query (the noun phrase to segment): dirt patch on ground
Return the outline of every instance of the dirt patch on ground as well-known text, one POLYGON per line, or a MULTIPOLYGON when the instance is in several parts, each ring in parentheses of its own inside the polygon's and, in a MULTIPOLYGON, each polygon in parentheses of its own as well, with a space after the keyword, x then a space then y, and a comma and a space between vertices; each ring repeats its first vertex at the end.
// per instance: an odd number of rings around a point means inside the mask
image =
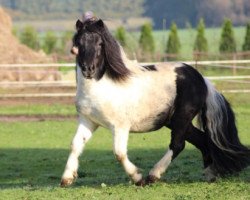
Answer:
POLYGON ((72 120, 76 120, 77 118, 77 116, 75 115, 49 115, 51 114, 46 115, 42 115, 36 114, 38 115, 0 115, 0 122, 31 122, 48 121, 59 121, 72 120))
POLYGON ((69 104, 74 105, 75 101, 75 98, 73 97, 25 97, 18 97, 14 98, 0 98, 0 106, 15 105, 21 105, 38 104, 42 104, 51 105, 56 103, 57 104, 69 104))

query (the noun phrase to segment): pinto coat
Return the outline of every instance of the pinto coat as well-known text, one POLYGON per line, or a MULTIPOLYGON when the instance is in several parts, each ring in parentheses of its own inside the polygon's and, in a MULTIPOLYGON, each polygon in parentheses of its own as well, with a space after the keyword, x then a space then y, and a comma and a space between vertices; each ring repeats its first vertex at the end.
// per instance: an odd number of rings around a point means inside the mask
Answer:
POLYGON ((77 31, 73 40, 73 51, 76 55, 77 73, 77 84, 76 107, 79 114, 79 125, 75 136, 72 142, 72 150, 69 156, 61 182, 62 186, 70 185, 77 176, 78 158, 82 152, 85 145, 91 137, 93 132, 100 126, 110 129, 113 135, 113 150, 116 157, 122 164, 126 172, 137 185, 142 185, 152 183, 159 179, 166 170, 171 162, 185 147, 186 140, 198 148, 202 153, 206 177, 208 181, 213 181, 218 174, 223 175, 239 171, 250 164, 250 151, 240 143, 235 122, 234 114, 228 102, 212 85, 209 81, 205 80, 197 70, 183 63, 166 63, 144 66, 127 58, 123 50, 109 32, 102 20, 90 19, 83 23, 78 20, 76 24, 77 31), (164 126, 171 128, 171 140, 169 148, 163 157, 152 169, 145 180, 137 168, 129 159, 127 155, 127 148, 128 136, 130 132, 146 132, 156 130, 164 126), (192 121, 196 115, 200 119, 201 129, 192 126, 192 121))

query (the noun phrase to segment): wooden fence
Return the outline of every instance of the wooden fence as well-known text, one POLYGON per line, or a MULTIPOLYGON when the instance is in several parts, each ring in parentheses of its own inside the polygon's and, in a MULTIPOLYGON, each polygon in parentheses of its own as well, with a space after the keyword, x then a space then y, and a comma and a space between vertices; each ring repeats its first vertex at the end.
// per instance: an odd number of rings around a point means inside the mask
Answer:
MULTIPOLYGON (((64 97, 75 97, 75 89, 76 85, 74 76, 71 80, 64 80, 62 74, 66 73, 70 73, 74 74, 75 67, 75 63, 68 63, 64 64, 54 63, 48 64, 0 64, 0 99, 28 98, 40 98, 47 97, 45 98, 64 97), (35 78, 38 73, 48 75, 49 73, 55 77, 52 79, 47 79, 45 78, 40 80, 39 77, 35 80, 31 79, 25 79, 27 73, 34 76, 35 78), (18 77, 15 79, 8 80, 6 79, 1 79, 3 72, 9 72, 13 73, 18 77)), ((232 69, 233 72, 236 72, 236 70, 250 70, 250 60, 229 60, 207 61, 190 61, 184 62, 198 68, 207 67, 232 69)), ((243 83, 247 86, 243 89, 237 89, 231 88, 226 90, 222 90, 222 92, 227 93, 250 93, 250 71, 245 75, 235 75, 235 73, 229 76, 212 76, 206 77, 213 81, 231 81, 230 84, 236 81, 243 83)), ((150 63, 141 63, 141 65, 148 64, 150 63)))

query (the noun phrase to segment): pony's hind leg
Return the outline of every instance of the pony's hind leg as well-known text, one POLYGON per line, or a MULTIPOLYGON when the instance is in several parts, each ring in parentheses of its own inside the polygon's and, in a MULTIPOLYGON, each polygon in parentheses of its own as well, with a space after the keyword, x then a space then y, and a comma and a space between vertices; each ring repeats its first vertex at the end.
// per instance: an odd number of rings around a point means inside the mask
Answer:
POLYGON ((126 172, 134 182, 138 185, 143 185, 143 178, 141 173, 139 173, 139 171, 137 167, 128 159, 127 150, 127 144, 129 135, 129 131, 126 129, 115 129, 111 132, 113 132, 113 140, 114 138, 113 145, 113 150, 117 160, 123 165, 124 169, 126 172))
POLYGON ((198 129, 191 124, 190 124, 189 128, 188 128, 186 136, 186 140, 200 150, 202 154, 203 158, 203 160, 204 168, 208 167, 212 162, 212 160, 209 152, 208 143, 208 136, 202 131, 198 129))
POLYGON ((147 183, 151 183, 156 181, 156 180, 160 179, 161 175, 165 172, 172 160, 175 159, 184 148, 185 146, 185 141, 187 132, 192 121, 198 112, 198 111, 201 106, 201 104, 198 99, 198 102, 194 101, 189 101, 189 103, 182 102, 184 98, 177 98, 175 106, 175 111, 172 116, 169 122, 168 124, 167 122, 167 127, 171 129, 171 140, 168 151, 167 152, 164 156, 153 168, 149 173, 149 175, 146 180, 147 183))
POLYGON ((183 67, 179 67, 175 69, 177 75, 176 82, 176 96, 174 104, 174 112, 170 120, 166 125, 172 130, 171 135, 171 142, 169 146, 169 149, 165 156, 158 162, 150 172, 147 181, 148 183, 153 182, 161 177, 161 174, 164 173, 168 166, 174 158, 176 158, 180 152, 184 149, 185 145, 186 134, 193 119, 203 107, 205 103, 207 94, 207 88, 204 80, 200 74, 196 70, 189 66, 185 65, 183 67))
POLYGON ((149 174, 146 179, 146 184, 150 184, 155 182, 161 178, 161 176, 166 170, 170 164, 173 158, 173 151, 170 147, 162 158, 153 168, 149 173, 149 174))
POLYGON ((203 159, 204 169, 204 173, 205 177, 208 182, 212 182, 216 180, 216 172, 209 166, 212 166, 212 162, 213 162, 211 157, 208 145, 208 135, 206 134, 202 131, 198 129, 191 124, 190 125, 187 131, 186 138, 187 141, 192 144, 201 151, 203 159))
POLYGON ((71 152, 68 158, 68 159, 61 181, 61 186, 64 187, 72 184, 75 179, 77 178, 78 162, 78 158, 82 152, 86 143, 87 143, 92 136, 93 131, 98 127, 90 121, 86 119, 80 118, 78 128, 71 145, 71 152))
POLYGON ((174 130, 172 130, 172 136, 171 143, 167 152, 164 156, 154 167, 150 172, 149 175, 146 180, 147 183, 152 183, 159 179, 160 179, 161 175, 165 172, 171 162, 184 148, 185 144, 185 140, 186 140, 192 144, 200 150, 202 154, 203 158, 204 168, 205 168, 204 173, 205 176, 207 181, 210 182, 214 181, 216 178, 216 173, 211 169, 212 159, 210 155, 210 154, 207 142, 207 136, 206 134, 195 127, 190 123, 186 129, 186 132, 184 132, 180 129, 178 132, 178 128, 174 130))

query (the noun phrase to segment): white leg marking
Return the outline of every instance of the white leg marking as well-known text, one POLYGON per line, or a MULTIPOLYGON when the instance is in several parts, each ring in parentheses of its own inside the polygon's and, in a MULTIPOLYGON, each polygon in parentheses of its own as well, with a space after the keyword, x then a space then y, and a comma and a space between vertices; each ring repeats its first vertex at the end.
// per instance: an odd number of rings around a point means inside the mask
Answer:
POLYGON ((156 164, 155 165, 153 169, 149 172, 149 176, 150 175, 157 177, 159 180, 161 176, 161 174, 163 174, 165 172, 171 162, 173 154, 173 152, 170 148, 160 161, 156 164))
POLYGON ((62 176, 62 180, 61 185, 70 185, 77 176, 77 172, 79 164, 78 163, 78 158, 82 152, 86 143, 88 142, 92 135, 92 132, 98 127, 91 122, 91 121, 81 118, 79 121, 79 123, 77 131, 72 141, 71 148, 71 152, 68 159, 64 172, 62 176))
POLYGON ((142 174, 138 173, 138 168, 128 159, 127 152, 127 145, 129 133, 130 132, 126 130, 122 130, 116 131, 118 130, 114 131, 113 130, 114 144, 113 148, 114 152, 114 153, 117 159, 123 166, 127 174, 131 177, 134 182, 137 182, 141 180, 142 178, 142 174))

